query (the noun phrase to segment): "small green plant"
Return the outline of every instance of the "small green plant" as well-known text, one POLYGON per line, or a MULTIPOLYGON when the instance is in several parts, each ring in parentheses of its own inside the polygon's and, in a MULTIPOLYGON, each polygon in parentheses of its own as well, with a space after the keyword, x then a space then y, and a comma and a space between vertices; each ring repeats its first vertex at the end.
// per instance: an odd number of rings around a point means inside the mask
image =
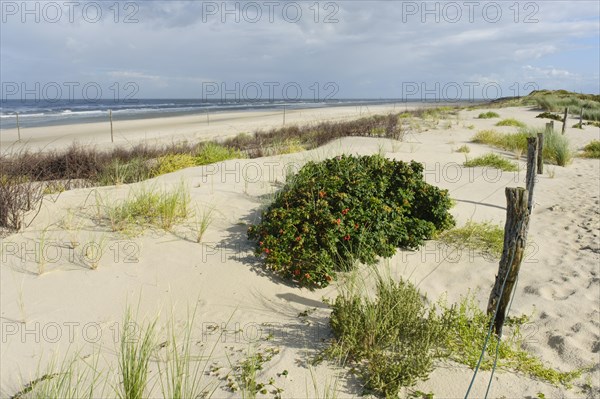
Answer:
POLYGON ((214 207, 210 207, 201 211, 197 210, 196 212, 195 227, 194 232, 195 230, 195 239, 197 243, 200 243, 206 231, 212 222, 213 220, 214 207))
POLYGON ((526 127, 526 124, 513 118, 508 118, 500 121, 496 123, 496 126, 511 126, 523 128, 526 127))
POLYGON ((583 148, 583 156, 587 158, 600 158, 600 141, 598 140, 594 140, 589 143, 583 148))
POLYGON ((256 255, 265 255, 267 267, 304 286, 315 287, 326 287, 333 279, 337 271, 345 271, 356 260, 369 264, 375 263, 378 256, 391 257, 397 248, 416 248, 437 231, 452 227, 454 220, 448 211, 451 205, 450 199, 446 191, 430 185, 423 180, 423 165, 416 162, 408 163, 390 160, 378 155, 357 157, 344 155, 320 162, 308 162, 296 175, 291 178, 277 195, 274 202, 263 212, 261 223, 249 227, 248 238, 256 242, 256 255))
POLYGON ((478 119, 485 119, 498 118, 501 116, 497 113, 492 111, 487 111, 489 112, 481 113, 478 115, 478 119))
POLYGON ((458 250, 467 249, 473 250, 483 254, 488 254, 499 259, 502 252, 504 239, 504 233, 503 229, 489 222, 477 222, 469 221, 462 227, 458 227, 442 232, 437 238, 445 244, 458 250))
POLYGON ((462 145, 462 146, 456 149, 456 152, 461 153, 470 153, 470 147, 467 145, 462 145))
POLYGON ((45 271, 46 263, 46 246, 48 235, 48 231, 51 226, 46 226, 41 232, 39 238, 39 250, 35 251, 36 259, 38 267, 38 275, 42 275, 45 271))
POLYGON ((82 252, 81 256, 84 264, 88 266, 92 270, 96 270, 105 251, 108 242, 106 234, 99 237, 93 235, 85 244, 82 248, 82 252))
POLYGON ((572 160, 574 155, 567 137, 555 131, 544 134, 544 143, 543 152, 544 160, 555 164, 559 166, 567 166, 572 160))
POLYGON ((491 153, 485 155, 468 160, 464 162, 464 167, 490 167, 498 169, 505 171, 518 171, 519 169, 518 165, 513 162, 509 161, 502 157, 497 154, 491 153))
POLYGON ((118 396, 122 399, 141 399, 146 397, 149 377, 148 372, 151 357, 155 343, 155 327, 156 321, 142 325, 138 325, 133 318, 130 310, 128 307, 123 322, 118 353, 119 359, 119 373, 121 382, 118 388, 118 396))

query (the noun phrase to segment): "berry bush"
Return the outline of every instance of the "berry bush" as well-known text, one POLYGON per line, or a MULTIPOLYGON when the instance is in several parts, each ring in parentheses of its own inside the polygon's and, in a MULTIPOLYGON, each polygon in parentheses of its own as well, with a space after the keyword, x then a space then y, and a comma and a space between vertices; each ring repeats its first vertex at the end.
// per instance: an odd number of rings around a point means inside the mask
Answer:
POLYGON ((367 156, 348 156, 344 155, 320 162, 309 162, 292 178, 276 196, 274 202, 263 212, 261 222, 249 228, 248 238, 256 242, 256 254, 266 257, 266 266, 286 277, 311 288, 327 286, 335 277, 337 271, 346 271, 358 261, 368 264, 376 263, 377 257, 391 257, 398 248, 416 249, 436 232, 454 226, 454 220, 448 211, 452 204, 447 192, 423 181, 423 167, 421 163, 389 160, 379 155, 367 156))

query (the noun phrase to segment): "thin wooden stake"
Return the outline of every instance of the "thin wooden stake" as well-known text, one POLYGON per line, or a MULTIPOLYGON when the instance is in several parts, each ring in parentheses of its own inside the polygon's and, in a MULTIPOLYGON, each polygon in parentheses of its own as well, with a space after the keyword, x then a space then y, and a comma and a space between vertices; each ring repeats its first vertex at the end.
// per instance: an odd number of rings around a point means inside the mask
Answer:
POLYGON ((110 127, 111 133, 111 142, 114 143, 113 125, 112 112, 112 110, 109 110, 110 127))
POLYGON ((584 107, 581 107, 580 113, 579 124, 579 128, 582 129, 583 129, 583 113, 584 107))
POLYGON ((527 137, 528 147, 527 161, 526 184, 526 188, 528 191, 528 210, 531 214, 533 203, 533 196, 534 188, 536 177, 536 168, 538 160, 538 137, 527 137))
POLYGON ((21 141, 20 126, 19 119, 19 115, 20 114, 16 113, 16 122, 18 134, 18 141, 21 141))
POLYGON ((209 115, 209 111, 207 108, 206 115, 207 121, 207 125, 210 125, 209 115))
POLYGON ((566 126, 568 114, 568 107, 565 107, 563 122, 562 129, 562 134, 564 135, 566 130, 566 126))
POLYGON ((495 315, 494 324, 495 333, 500 336, 506 315, 506 309, 511 297, 519 272, 525 249, 530 215, 527 208, 528 200, 528 193, 526 189, 522 188, 512 188, 506 187, 505 192, 507 203, 507 213, 504 234, 504 243, 502 255, 499 264, 499 270, 495 280, 495 283, 490 295, 487 310, 488 315, 495 315))
POLYGON ((543 153, 544 137, 544 133, 539 132, 541 133, 537 133, 537 174, 543 174, 543 169, 544 165, 543 160, 543 153))
POLYGON ((549 122, 550 126, 550 131, 552 131, 553 133, 554 129, 554 120, 553 120, 549 122))
POLYGON ((284 104, 283 109, 283 124, 285 127, 286 117, 286 107, 284 104))

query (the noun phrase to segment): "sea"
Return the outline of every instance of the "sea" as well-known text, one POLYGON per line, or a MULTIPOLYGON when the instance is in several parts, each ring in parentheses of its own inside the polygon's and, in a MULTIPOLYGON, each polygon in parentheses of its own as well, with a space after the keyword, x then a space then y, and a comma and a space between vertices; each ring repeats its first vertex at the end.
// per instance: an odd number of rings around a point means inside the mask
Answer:
POLYGON ((39 127, 108 121, 110 110, 113 120, 126 120, 156 118, 162 117, 214 113, 232 111, 256 111, 294 109, 305 109, 338 106, 356 106, 367 112, 369 106, 385 104, 394 104, 400 112, 404 108, 418 106, 445 105, 439 102, 417 103, 399 99, 340 99, 324 101, 300 100, 291 101, 287 100, 253 101, 215 101, 195 99, 137 99, 128 101, 100 100, 61 100, 57 101, 39 100, 12 100, 0 100, 0 129, 11 129, 17 127, 17 113, 20 128, 39 127))

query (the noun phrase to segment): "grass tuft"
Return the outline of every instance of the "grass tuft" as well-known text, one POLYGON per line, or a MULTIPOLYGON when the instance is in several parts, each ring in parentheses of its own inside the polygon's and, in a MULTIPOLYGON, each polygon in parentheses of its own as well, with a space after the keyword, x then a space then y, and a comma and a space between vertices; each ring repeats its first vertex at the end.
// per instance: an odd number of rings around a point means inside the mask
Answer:
POLYGON ((113 231, 127 231, 134 227, 156 227, 168 231, 176 224, 186 219, 189 213, 189 191, 182 182, 173 192, 158 191, 144 187, 136 191, 131 191, 127 199, 112 205, 106 199, 96 196, 96 205, 100 218, 107 221, 113 231))
POLYGON ((501 116, 497 113, 492 111, 487 111, 489 112, 481 113, 478 115, 478 119, 485 119, 498 118, 501 116))
POLYGON ((485 255, 490 255, 496 258, 500 258, 503 249, 504 233, 503 229, 489 222, 478 223, 478 222, 469 221, 465 226, 455 228, 442 232, 437 238, 445 244, 458 250, 467 249, 473 250, 485 255))
POLYGON ((517 171, 520 169, 516 163, 509 161, 502 157, 497 154, 490 153, 488 154, 465 161, 463 165, 466 167, 490 167, 498 169, 505 171, 517 171))
POLYGON ((513 118, 508 118, 500 121, 496 123, 496 126, 511 126, 523 128, 526 127, 526 124, 513 118))
POLYGON ((598 140, 593 140, 584 147, 584 149, 583 156, 587 158, 600 158, 600 141, 598 140))

